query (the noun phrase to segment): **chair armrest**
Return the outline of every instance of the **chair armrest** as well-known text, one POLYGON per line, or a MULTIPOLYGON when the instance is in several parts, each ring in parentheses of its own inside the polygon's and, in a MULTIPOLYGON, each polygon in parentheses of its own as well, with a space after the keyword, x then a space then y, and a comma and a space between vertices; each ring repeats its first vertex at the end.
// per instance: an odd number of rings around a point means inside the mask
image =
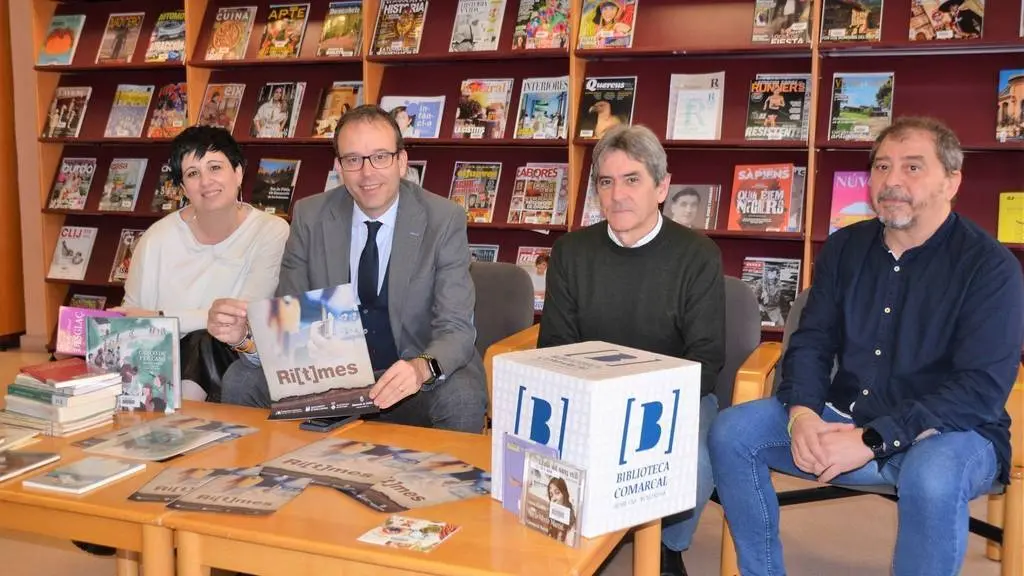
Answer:
POLYGON ((536 347, 539 334, 539 324, 535 324, 521 331, 496 342, 487 348, 483 359, 486 378, 488 399, 486 428, 490 430, 493 390, 493 360, 495 356, 506 353, 531 349, 536 347))
POLYGON ((1024 365, 1020 365, 1017 378, 1006 405, 1006 409, 1011 418, 1011 427, 1012 465, 1016 467, 1024 467, 1024 365))
POLYGON ((738 369, 734 387, 732 404, 734 405, 767 397, 771 394, 776 367, 782 355, 782 344, 777 342, 763 342, 757 347, 738 369))

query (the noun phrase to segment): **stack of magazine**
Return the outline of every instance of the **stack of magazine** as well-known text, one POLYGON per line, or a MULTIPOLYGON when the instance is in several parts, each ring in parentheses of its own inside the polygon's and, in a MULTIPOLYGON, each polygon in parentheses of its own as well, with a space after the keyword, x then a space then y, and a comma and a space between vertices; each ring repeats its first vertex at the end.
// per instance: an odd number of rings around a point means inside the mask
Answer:
POLYGON ((579 545, 586 470, 560 460, 556 448, 534 443, 506 433, 504 439, 504 470, 502 502, 504 508, 518 515, 523 524, 563 543, 575 547, 579 545))
POLYGON ((72 445, 92 453, 110 457, 159 462, 215 444, 235 439, 256 432, 256 428, 219 421, 205 419, 177 414, 156 419, 127 428, 112 431, 72 443, 72 445))
POLYGON ((489 473, 448 454, 425 452, 398 447, 338 438, 327 438, 263 463, 263 473, 297 476, 311 479, 314 483, 333 488, 378 511, 393 513, 489 494, 491 478, 489 473))
POLYGON ((190 468, 172 467, 166 469, 129 497, 130 500, 144 502, 166 502, 169 508, 180 510, 229 513, 249 515, 267 515, 276 511, 299 495, 311 481, 310 479, 265 473, 260 467, 244 468, 190 468))

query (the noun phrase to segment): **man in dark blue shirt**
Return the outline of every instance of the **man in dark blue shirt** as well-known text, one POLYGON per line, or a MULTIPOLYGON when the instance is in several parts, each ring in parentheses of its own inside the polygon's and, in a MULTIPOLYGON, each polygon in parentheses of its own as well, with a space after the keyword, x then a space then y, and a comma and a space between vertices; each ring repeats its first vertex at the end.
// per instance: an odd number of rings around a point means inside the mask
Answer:
POLYGON ((950 210, 961 181, 963 154, 954 132, 935 119, 900 118, 880 134, 871 151, 870 197, 878 217, 837 231, 829 238, 817 260, 807 304, 783 359, 782 380, 776 397, 738 405, 720 414, 710 431, 709 446, 715 481, 735 542, 742 575, 784 574, 778 506, 768 470, 841 485, 892 485, 898 490, 899 525, 893 565, 894 574, 949 575, 958 573, 966 548, 970 500, 987 492, 995 481, 1008 481, 1010 420, 1004 408, 1018 369, 1024 333, 1024 280, 1018 260, 981 228, 950 210))

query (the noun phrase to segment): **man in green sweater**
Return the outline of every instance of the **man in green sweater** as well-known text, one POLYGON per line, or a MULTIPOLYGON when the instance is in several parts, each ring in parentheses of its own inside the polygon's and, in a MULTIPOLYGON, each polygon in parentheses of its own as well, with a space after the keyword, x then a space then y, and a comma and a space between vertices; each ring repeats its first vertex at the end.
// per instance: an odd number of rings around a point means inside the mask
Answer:
POLYGON ((667 196, 670 181, 666 154, 654 133, 644 126, 617 127, 604 135, 594 148, 591 175, 606 221, 565 235, 555 242, 547 272, 545 301, 537 346, 544 347, 598 340, 699 362, 702 366, 696 509, 664 520, 661 563, 663 576, 686 575, 680 552, 688 549, 702 510, 714 488, 706 442, 707 432, 719 406, 713 390, 725 356, 725 298, 721 256, 716 244, 706 237, 661 216, 659 205, 667 196))

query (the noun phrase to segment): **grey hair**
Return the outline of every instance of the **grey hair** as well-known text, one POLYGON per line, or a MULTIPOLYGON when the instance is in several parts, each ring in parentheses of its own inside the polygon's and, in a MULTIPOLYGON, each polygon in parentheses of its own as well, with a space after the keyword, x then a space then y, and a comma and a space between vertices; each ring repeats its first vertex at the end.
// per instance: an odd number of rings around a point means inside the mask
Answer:
POLYGON ((910 131, 920 131, 929 133, 933 138, 937 155, 947 175, 962 170, 964 154, 959 140, 953 130, 940 120, 928 117, 907 116, 898 118, 881 132, 875 140, 870 151, 869 164, 873 166, 879 146, 887 139, 903 140, 910 131))
POLYGON ((649 174, 656 184, 660 184, 668 175, 667 164, 667 155, 658 138, 649 128, 641 125, 633 126, 618 126, 607 131, 595 146, 592 156, 591 181, 595 188, 597 187, 598 171, 604 156, 614 151, 621 151, 634 160, 644 164, 649 174))

